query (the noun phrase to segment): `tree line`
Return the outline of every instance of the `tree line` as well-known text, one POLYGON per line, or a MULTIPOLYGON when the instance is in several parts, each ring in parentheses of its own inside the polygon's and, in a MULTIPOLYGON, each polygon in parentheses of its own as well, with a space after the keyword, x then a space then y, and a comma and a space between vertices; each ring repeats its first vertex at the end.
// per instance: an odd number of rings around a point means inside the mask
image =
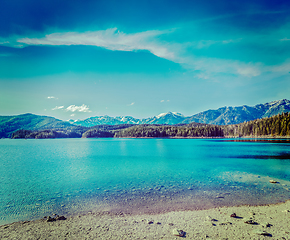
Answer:
POLYGON ((285 136, 290 136, 290 112, 285 112, 287 113, 284 113, 267 118, 259 119, 247 122, 234 125, 225 125, 223 130, 226 137, 253 137, 270 136, 274 137, 285 136))
POLYGON ((183 125, 151 125, 147 124, 141 125, 131 125, 127 124, 110 126, 106 125, 96 126, 89 129, 85 128, 67 129, 53 129, 33 131, 31 130, 18 130, 12 134, 12 138, 70 138, 74 137, 93 138, 111 137, 122 138, 180 138, 203 137, 207 138, 224 137, 280 137, 290 136, 290 113, 283 113, 278 115, 267 118, 259 119, 243 123, 231 125, 215 125, 194 123, 183 125))

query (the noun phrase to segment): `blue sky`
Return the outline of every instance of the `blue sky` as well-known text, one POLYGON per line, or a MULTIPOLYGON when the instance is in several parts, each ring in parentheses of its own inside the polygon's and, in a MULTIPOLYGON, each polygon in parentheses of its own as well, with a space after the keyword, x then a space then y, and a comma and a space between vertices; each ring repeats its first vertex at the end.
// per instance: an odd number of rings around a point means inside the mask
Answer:
POLYGON ((128 115, 139 118, 146 118, 163 112, 174 111, 189 116, 208 109, 215 109, 225 106, 253 105, 290 97, 290 1, 171 1, 167 0, 149 1, 68 1, 2 0, 0 11, 0 99, 0 115, 12 115, 30 112, 36 114, 53 116, 62 119, 82 119, 92 116, 108 115, 113 116, 128 115))

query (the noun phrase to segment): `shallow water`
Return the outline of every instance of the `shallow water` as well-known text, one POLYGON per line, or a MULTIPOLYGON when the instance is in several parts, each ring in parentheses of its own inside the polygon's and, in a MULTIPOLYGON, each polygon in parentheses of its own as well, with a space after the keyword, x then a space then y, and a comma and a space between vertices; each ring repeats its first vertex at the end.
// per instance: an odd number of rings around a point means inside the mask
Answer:
POLYGON ((287 140, 281 141, 232 141, 217 139, 62 139, 22 140, 0 139, 0 224, 10 223, 15 221, 35 219, 55 213, 67 215, 90 211, 101 211, 106 210, 133 213, 150 213, 176 210, 201 209, 229 205, 276 203, 290 198, 290 144, 287 140), (270 178, 278 180, 278 184, 269 183, 270 178))

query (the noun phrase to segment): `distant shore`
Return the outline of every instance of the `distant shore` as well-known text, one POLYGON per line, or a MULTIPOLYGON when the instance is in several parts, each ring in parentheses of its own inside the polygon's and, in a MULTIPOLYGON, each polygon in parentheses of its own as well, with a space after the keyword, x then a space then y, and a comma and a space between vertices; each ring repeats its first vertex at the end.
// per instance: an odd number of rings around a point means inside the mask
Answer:
MULTIPOLYGON (((235 139, 239 140, 238 139, 244 140, 242 139, 265 139, 269 140, 274 139, 290 139, 290 135, 288 136, 270 136, 266 135, 268 136, 247 136, 235 137, 231 136, 217 137, 204 137, 206 136, 198 137, 181 137, 177 136, 173 137, 91 137, 94 139, 106 139, 110 138, 123 139, 235 139)), ((23 140, 31 139, 35 139, 33 138, 0 138, 1 139, 25 139, 23 140)), ((69 138, 37 138, 40 139, 71 139, 69 138)), ((84 137, 80 137, 77 139, 82 138, 84 137)))
POLYGON ((183 235, 188 239, 266 239, 271 236, 275 239, 290 239, 290 200, 284 203, 262 206, 249 206, 229 207, 215 208, 207 210, 170 212, 159 214, 153 214, 127 215, 122 213, 100 212, 90 212, 84 215, 79 215, 71 217, 65 220, 60 220, 49 222, 45 219, 30 221, 18 222, 0 226, 0 239, 178 239, 183 235))

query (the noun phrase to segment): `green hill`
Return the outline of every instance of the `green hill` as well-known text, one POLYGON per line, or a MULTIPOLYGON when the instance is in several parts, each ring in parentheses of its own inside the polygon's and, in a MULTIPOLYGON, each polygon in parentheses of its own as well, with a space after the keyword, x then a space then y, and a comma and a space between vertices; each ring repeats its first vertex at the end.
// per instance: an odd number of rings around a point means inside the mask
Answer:
POLYGON ((11 116, 0 116, 0 138, 4 138, 11 137, 12 133, 16 131, 22 129, 29 130, 33 130, 56 129, 65 129, 80 128, 80 127, 58 119, 52 117, 35 115, 33 114, 28 113, 26 114, 11 116))

